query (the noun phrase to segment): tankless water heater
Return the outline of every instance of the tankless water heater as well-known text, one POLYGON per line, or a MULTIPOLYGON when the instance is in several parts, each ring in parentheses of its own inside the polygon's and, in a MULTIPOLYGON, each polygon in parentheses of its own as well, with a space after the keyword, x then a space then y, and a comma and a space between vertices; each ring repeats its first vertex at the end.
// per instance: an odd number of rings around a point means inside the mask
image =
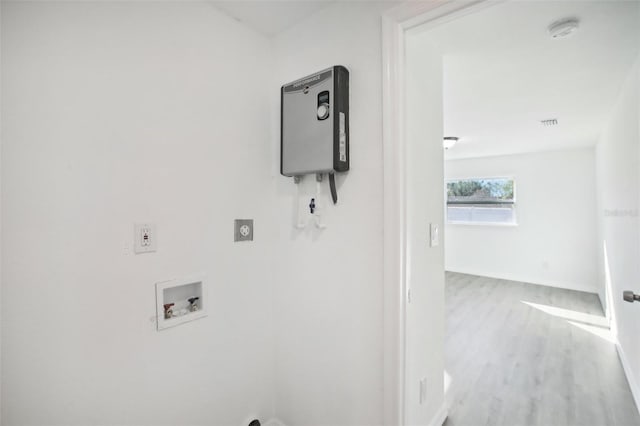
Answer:
POLYGON ((332 182, 334 172, 346 172, 349 168, 349 71, 343 66, 334 66, 324 70, 282 86, 281 91, 281 175, 299 177, 303 175, 328 173, 332 182))

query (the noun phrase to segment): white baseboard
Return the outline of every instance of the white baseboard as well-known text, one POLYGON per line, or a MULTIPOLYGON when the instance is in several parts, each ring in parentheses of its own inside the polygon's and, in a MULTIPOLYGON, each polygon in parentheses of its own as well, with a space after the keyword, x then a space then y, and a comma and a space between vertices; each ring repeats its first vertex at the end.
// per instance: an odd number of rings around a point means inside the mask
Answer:
POLYGON ((439 410, 438 411, 434 416, 429 424, 429 426, 442 426, 446 420, 448 415, 448 409, 446 403, 443 403, 439 410))
POLYGON ((628 382, 631 390, 632 395, 636 405, 636 409, 640 412, 640 390, 634 376, 625 353, 621 345, 616 341, 616 348, 628 382))
POLYGON ((580 286, 573 283, 551 281, 536 279, 531 279, 525 276, 516 275, 518 274, 482 272, 470 270, 465 270, 458 268, 445 268, 446 271, 484 277, 514 281, 532 284, 565 289, 590 293, 597 294, 597 289, 586 286, 580 286))

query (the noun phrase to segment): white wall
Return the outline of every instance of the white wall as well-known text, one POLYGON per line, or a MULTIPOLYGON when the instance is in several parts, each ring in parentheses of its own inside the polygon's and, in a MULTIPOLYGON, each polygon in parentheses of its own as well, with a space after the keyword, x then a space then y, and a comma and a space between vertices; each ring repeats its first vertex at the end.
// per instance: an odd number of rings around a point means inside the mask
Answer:
MULTIPOLYGON (((267 420, 274 412, 271 256, 275 230, 271 227, 270 144, 270 42, 201 2, 2 2, 2 283, 4 296, 2 302, 2 425, 196 424, 241 425, 251 413, 267 420), (150 319, 155 313, 154 282, 204 271, 209 277, 210 314, 207 318, 158 333, 150 319), (125 245, 131 245, 134 221, 154 221, 158 228, 158 253, 141 255, 125 254, 125 245), (255 218, 256 242, 233 244, 233 218, 255 218)), ((344 190, 345 203, 358 197, 344 190)), ((370 373, 370 363, 360 368, 370 373)))
POLYGON ((445 261, 447 270, 592 292, 597 292, 596 243, 597 228, 596 221, 595 166, 593 148, 447 161, 445 165, 445 179, 477 177, 514 176, 516 183, 516 204, 517 226, 458 225, 452 224, 446 227, 446 250, 445 261))
MULTIPOLYGON (((326 192, 323 201, 327 206, 326 229, 320 232, 312 227, 301 232, 293 228, 293 199, 296 189, 291 178, 276 177, 278 197, 278 230, 281 237, 275 266, 277 366, 275 391, 278 416, 284 423, 291 425, 379 425, 382 421, 383 275, 382 262, 382 184, 380 13, 383 5, 361 2, 343 2, 326 8, 275 39, 276 81, 274 85, 274 98, 280 85, 333 65, 342 64, 350 70, 350 129, 351 171, 337 178, 339 204, 332 206, 326 192)), ((310 198, 315 189, 313 177, 308 177, 304 189, 310 198)), ((274 126, 279 133, 279 120, 274 126)))
POLYGON ((627 303, 622 300, 622 292, 628 289, 640 294, 640 226, 639 221, 640 199, 638 187, 640 183, 640 56, 620 92, 619 98, 597 145, 596 156, 599 197, 598 215, 600 228, 599 249, 599 282, 602 286, 601 297, 605 299, 609 313, 612 319, 612 329, 619 342, 619 347, 627 375, 637 403, 640 408, 640 343, 637 338, 640 333, 640 305, 627 303))
MULTIPOLYGON (((338 177, 339 203, 328 209, 327 230, 293 230, 292 206, 295 188, 291 179, 277 178, 280 207, 281 258, 276 264, 276 327, 277 345, 276 402, 278 417, 288 425, 378 425, 382 423, 383 351, 383 223, 381 97, 381 12, 389 5, 363 2, 342 2, 325 9, 275 39, 278 86, 331 65, 342 64, 349 68, 351 81, 351 169, 347 175, 338 177)), ((428 203, 431 194, 413 185, 411 225, 422 234, 410 243, 415 257, 426 256, 428 263, 414 263, 412 273, 416 291, 414 318, 426 321, 413 329, 413 345, 407 349, 413 356, 407 386, 412 389, 406 408, 408 424, 423 424, 431 420, 443 403, 443 264, 441 248, 425 252, 419 248, 423 244, 428 222, 442 223, 442 203, 428 203), (417 392, 420 377, 428 377, 427 403, 420 405, 417 392)), ((414 120, 413 137, 417 141, 425 132, 437 142, 425 148, 420 140, 407 155, 422 164, 411 163, 417 180, 426 183, 432 194, 442 194, 442 169, 441 126, 426 126, 422 119, 414 120)), ((441 72, 439 59, 434 63, 420 63, 437 76, 441 72)), ((438 94, 442 87, 436 83, 423 89, 430 94, 438 94)), ((313 190, 312 178, 304 187, 309 197, 313 190)), ((414 68, 414 77, 425 69, 414 68)), ((418 101, 415 107, 426 107, 418 101)))

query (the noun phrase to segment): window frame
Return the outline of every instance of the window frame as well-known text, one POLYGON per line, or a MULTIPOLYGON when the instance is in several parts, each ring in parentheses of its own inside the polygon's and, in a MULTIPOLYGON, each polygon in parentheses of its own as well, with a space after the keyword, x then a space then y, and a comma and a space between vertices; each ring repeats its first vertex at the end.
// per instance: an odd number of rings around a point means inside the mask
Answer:
POLYGON ((445 179, 444 192, 445 216, 447 225, 476 226, 503 227, 515 227, 519 226, 516 207, 517 201, 517 182, 514 175, 503 175, 501 176, 480 176, 453 178, 445 179), (448 190, 447 186, 449 182, 469 181, 494 180, 499 179, 511 180, 513 183, 513 201, 503 202, 459 202, 449 203, 448 198, 448 190), (513 213, 513 222, 489 222, 467 221, 453 221, 449 219, 449 206, 463 205, 474 207, 479 206, 511 206, 513 213))

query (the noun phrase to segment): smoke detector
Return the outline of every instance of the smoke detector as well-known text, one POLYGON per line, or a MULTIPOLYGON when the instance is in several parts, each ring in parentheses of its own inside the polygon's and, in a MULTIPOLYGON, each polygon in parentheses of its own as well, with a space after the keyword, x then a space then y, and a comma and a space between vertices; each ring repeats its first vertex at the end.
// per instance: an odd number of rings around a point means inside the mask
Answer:
POLYGON ((547 127, 554 126, 558 124, 558 120, 554 118, 555 119, 550 119, 540 120, 540 122, 543 126, 547 127))
POLYGON ((457 143, 459 139, 458 137, 448 136, 443 138, 443 146, 445 150, 447 150, 451 148, 457 143))
POLYGON ((568 37, 576 32, 579 27, 579 20, 576 18, 565 18, 551 24, 548 28, 548 33, 552 39, 559 39, 568 37))

